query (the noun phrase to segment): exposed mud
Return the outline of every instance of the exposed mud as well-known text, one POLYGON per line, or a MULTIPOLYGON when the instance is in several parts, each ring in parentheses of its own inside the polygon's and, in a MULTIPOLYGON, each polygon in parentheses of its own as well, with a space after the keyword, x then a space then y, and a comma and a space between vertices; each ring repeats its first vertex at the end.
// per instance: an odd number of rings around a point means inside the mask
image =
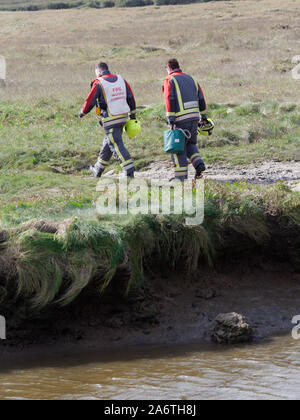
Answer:
POLYGON ((183 271, 171 274, 160 269, 153 273, 148 273, 144 287, 137 294, 133 293, 127 299, 119 293, 120 285, 115 283, 114 287, 100 299, 87 291, 82 294, 73 305, 43 315, 37 320, 28 320, 15 328, 8 318, 7 340, 0 342, 0 354, 7 358, 36 351, 51 349, 55 351, 60 348, 69 348, 76 351, 87 349, 97 350, 143 344, 165 344, 210 341, 213 322, 217 314, 235 311, 245 316, 254 330, 254 340, 260 340, 278 333, 290 331, 293 326, 291 322, 292 318, 299 313, 300 281, 300 274, 287 263, 270 261, 261 256, 250 256, 242 259, 237 256, 235 261, 225 261, 216 268, 201 267, 193 277, 188 277, 183 271))
MULTIPOLYGON (((300 189, 300 161, 283 162, 267 161, 265 162, 253 163, 249 165, 229 166, 222 164, 207 165, 207 169, 205 173, 205 178, 215 180, 221 182, 235 182, 245 180, 250 183, 257 184, 269 184, 281 181, 292 181, 292 188, 299 191, 300 189)), ((173 169, 171 161, 162 161, 160 162, 152 162, 145 170, 136 172, 136 178, 154 179, 169 180, 173 175, 173 169)), ((189 177, 194 178, 194 170, 191 164, 189 166, 189 177)), ((108 176, 112 176, 115 174, 111 171, 105 175, 108 176)))

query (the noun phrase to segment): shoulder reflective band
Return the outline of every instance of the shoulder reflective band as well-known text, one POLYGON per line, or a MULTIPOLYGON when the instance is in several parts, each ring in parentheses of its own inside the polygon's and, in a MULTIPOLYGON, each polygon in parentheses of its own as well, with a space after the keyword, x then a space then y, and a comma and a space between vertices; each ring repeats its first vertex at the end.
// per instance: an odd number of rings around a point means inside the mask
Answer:
POLYGON ((199 112, 198 102, 194 101, 183 104, 182 98, 180 90, 179 85, 175 77, 174 77, 170 80, 173 80, 175 85, 177 95, 180 111, 181 112, 175 113, 175 116, 179 116, 195 112, 199 112), (188 105, 190 106, 185 106, 188 105))
POLYGON ((174 82, 177 94, 178 101, 180 110, 182 112, 184 112, 183 101, 182 103, 182 98, 179 86, 177 81, 175 77, 172 78, 172 79, 174 82))

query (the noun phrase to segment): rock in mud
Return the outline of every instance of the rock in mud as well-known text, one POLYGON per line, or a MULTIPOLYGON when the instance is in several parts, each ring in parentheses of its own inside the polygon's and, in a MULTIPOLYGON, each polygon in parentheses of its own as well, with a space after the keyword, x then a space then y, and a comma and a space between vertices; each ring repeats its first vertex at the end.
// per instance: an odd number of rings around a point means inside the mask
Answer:
POLYGON ((252 341, 253 337, 253 330, 247 321, 245 317, 237 313, 233 312, 231 313, 223 314, 219 314, 215 319, 215 325, 212 334, 212 340, 217 343, 224 344, 232 344, 243 343, 252 341))
POLYGON ((205 288, 207 289, 197 290, 196 289, 195 295, 196 297, 207 300, 212 299, 217 296, 217 294, 215 290, 210 288, 205 288))

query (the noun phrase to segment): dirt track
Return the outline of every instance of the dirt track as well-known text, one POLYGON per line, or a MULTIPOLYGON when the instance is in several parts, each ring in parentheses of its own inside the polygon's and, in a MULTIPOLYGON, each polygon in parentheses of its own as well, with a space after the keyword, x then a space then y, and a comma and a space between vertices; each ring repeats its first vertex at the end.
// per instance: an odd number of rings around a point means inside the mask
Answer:
MULTIPOLYGON (((239 166, 231 167, 221 164, 207 165, 207 169, 205 173, 205 178, 212 179, 221 182, 235 182, 245 180, 250 183, 257 184, 270 184, 279 181, 287 181, 291 182, 292 188, 296 191, 300 191, 300 162, 296 161, 286 162, 267 161, 265 162, 255 163, 245 166, 239 166)), ((136 172, 136 178, 156 179, 167 180, 173 176, 172 162, 168 161, 163 161, 159 162, 152 162, 145 170, 136 172)), ((189 177, 194 177, 194 170, 191 164, 189 166, 189 177)), ((110 171, 105 176, 113 176, 114 171, 110 171)))

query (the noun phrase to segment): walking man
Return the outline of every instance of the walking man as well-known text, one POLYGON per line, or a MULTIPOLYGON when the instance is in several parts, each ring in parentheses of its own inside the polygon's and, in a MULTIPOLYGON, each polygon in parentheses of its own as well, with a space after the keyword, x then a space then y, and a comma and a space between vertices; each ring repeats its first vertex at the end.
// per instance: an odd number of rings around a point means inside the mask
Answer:
POLYGON ((135 167, 130 155, 123 142, 122 136, 123 128, 127 121, 129 115, 131 119, 135 119, 136 105, 134 95, 128 83, 119 75, 114 75, 110 72, 107 64, 102 62, 97 65, 95 72, 97 78, 92 82, 90 94, 87 98, 81 111, 78 118, 82 119, 87 114, 96 106, 97 110, 97 115, 101 117, 100 125, 105 129, 105 138, 96 164, 91 166, 90 169, 94 177, 100 177, 107 167, 112 156, 119 162, 124 172, 126 177, 134 177, 135 167))
POLYGON ((176 155, 172 155, 172 159, 175 167, 175 177, 171 179, 184 180, 188 178, 188 165, 187 158, 192 162, 196 172, 195 177, 200 178, 205 170, 205 165, 197 146, 197 138, 198 126, 200 122, 207 123, 207 118, 205 112, 206 108, 206 104, 202 90, 198 82, 194 78, 187 74, 183 73, 176 59, 170 59, 167 63, 167 69, 168 75, 164 81, 163 90, 166 108, 166 113, 169 125, 173 129, 181 129, 186 131, 186 146, 184 152, 176 155))

